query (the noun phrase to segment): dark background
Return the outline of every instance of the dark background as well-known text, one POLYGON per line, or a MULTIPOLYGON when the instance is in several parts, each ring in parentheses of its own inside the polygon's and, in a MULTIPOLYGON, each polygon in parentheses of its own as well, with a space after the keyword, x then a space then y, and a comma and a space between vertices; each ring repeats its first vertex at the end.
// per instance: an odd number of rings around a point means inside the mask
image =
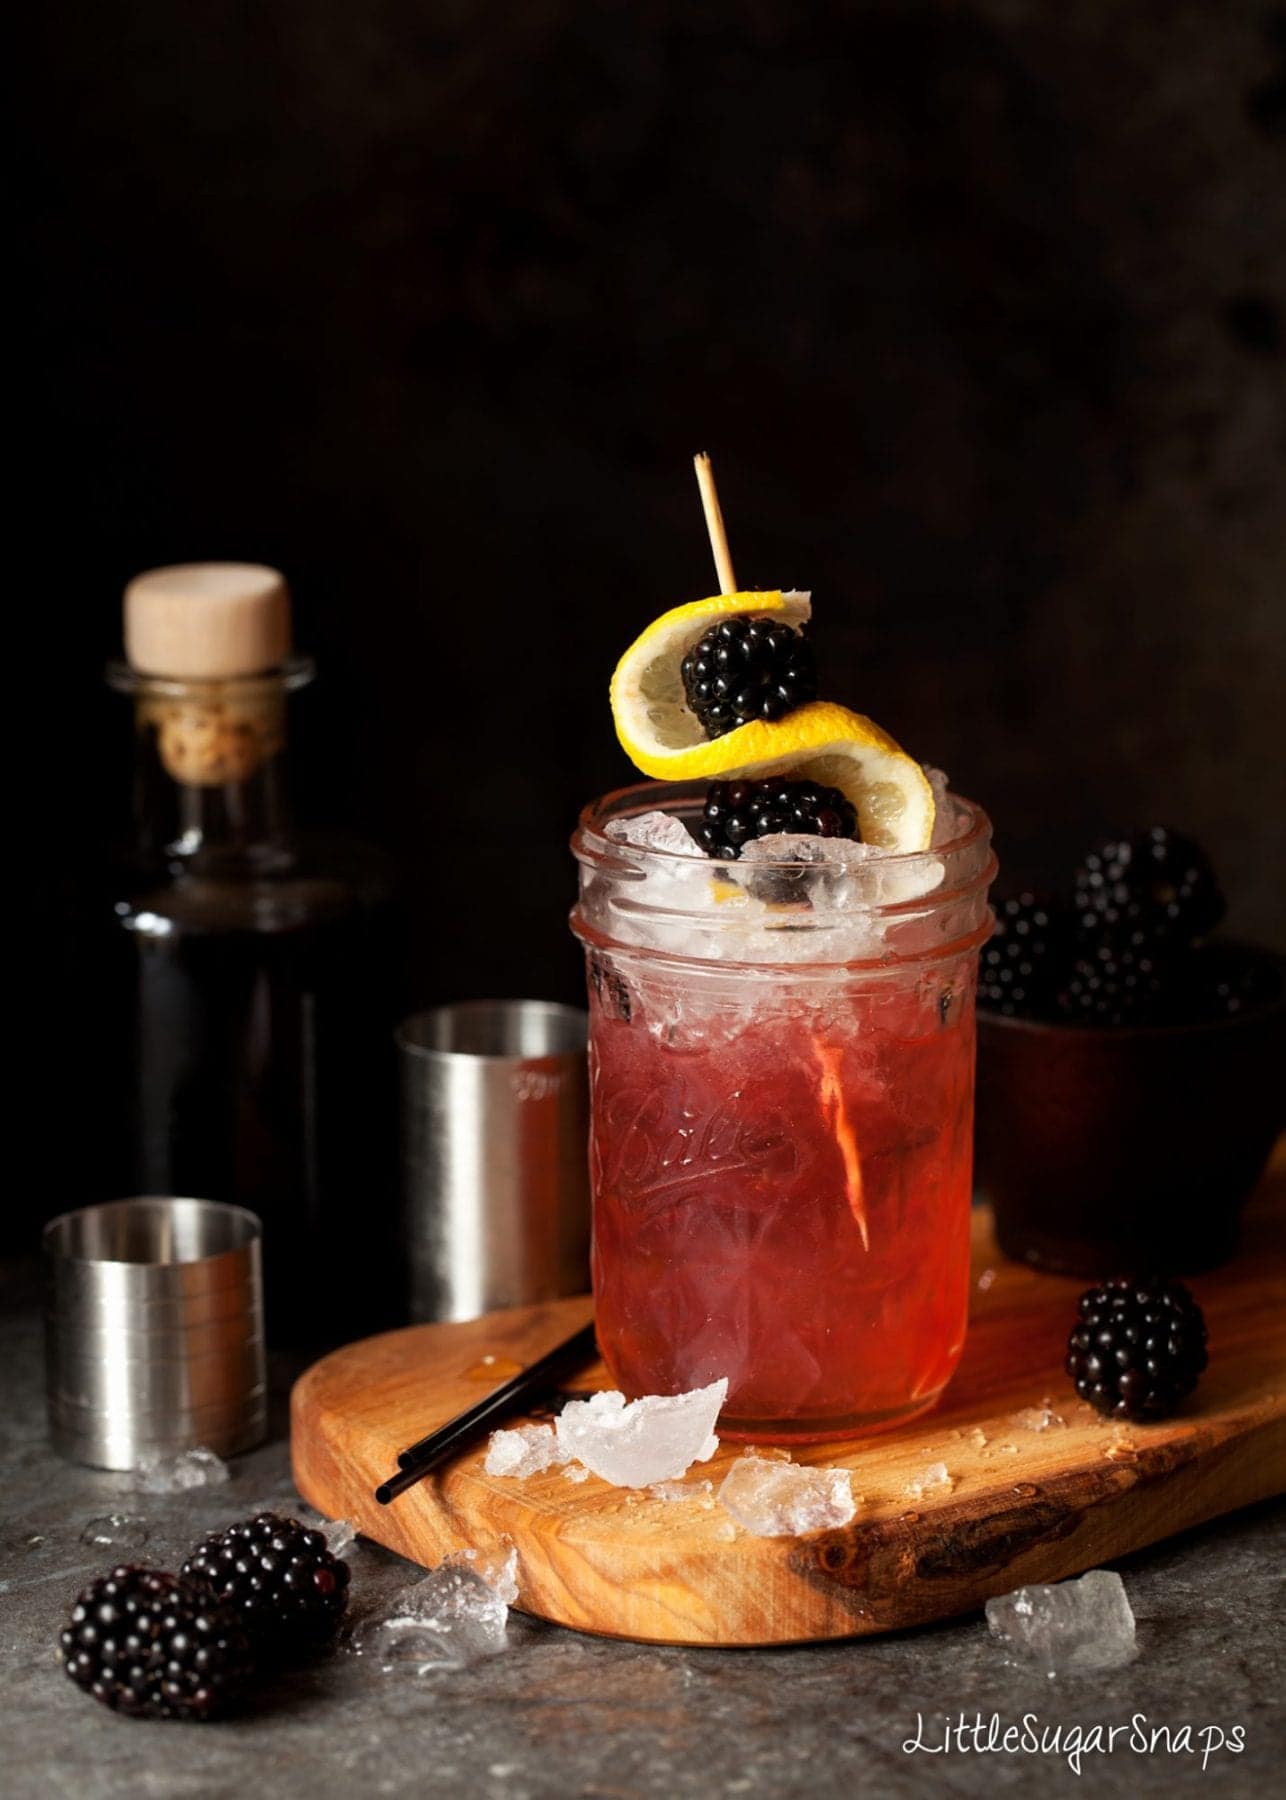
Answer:
POLYGON ((1282 707, 1286 666, 1286 11, 1250 0, 1169 4, 764 0, 729 9, 683 0, 379 0, 375 3, 83 0, 40 11, 18 66, 24 327, 13 361, 30 401, 16 438, 32 489, 13 529, 36 553, 33 667, 54 682, 58 723, 33 762, 48 785, 34 866, 60 892, 94 862, 127 797, 128 740, 99 672, 119 641, 119 591, 132 572, 167 561, 230 556, 279 564, 295 588, 298 642, 318 655, 323 679, 298 705, 309 809, 385 842, 404 868, 417 932, 409 1003, 476 993, 575 994, 567 836, 578 803, 629 774, 609 727, 606 679, 622 646, 656 612, 714 588, 689 457, 714 452, 741 584, 813 588, 830 687, 988 805, 1010 877, 1049 875, 1104 826, 1161 818, 1195 831, 1218 857, 1239 932, 1286 943, 1282 707))

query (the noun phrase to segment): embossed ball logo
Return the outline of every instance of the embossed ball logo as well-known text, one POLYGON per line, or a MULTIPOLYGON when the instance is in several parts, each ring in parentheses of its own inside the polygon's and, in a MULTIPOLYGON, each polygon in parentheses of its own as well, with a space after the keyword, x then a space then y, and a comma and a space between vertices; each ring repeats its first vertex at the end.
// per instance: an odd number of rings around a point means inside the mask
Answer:
POLYGON ((792 1175, 798 1167, 798 1150, 788 1115, 770 1106, 749 1106, 746 1092, 736 1091, 711 1111, 699 1112, 690 1107, 688 1089, 682 1082, 664 1090, 630 1085, 602 1098, 591 1146, 596 1191, 610 1193, 617 1202, 647 1215, 683 1201, 707 1179, 741 1173, 747 1177, 746 1199, 751 1196, 755 1176, 770 1176, 776 1179, 792 1175))

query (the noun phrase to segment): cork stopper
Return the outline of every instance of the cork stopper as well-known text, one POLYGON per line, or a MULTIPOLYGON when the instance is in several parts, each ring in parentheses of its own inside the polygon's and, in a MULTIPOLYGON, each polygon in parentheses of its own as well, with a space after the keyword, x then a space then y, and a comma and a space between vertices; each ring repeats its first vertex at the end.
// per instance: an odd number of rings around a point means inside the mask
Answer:
POLYGON ((191 563, 158 568, 135 577, 126 587, 124 599, 124 632, 126 656, 131 666, 140 673, 177 680, 220 681, 259 674, 284 662, 291 652, 290 596, 281 573, 264 565, 244 563, 191 563))
POLYGON ((245 781, 282 749, 284 742, 285 689, 280 679, 260 679, 286 662, 291 653, 290 595, 281 573, 262 565, 239 563, 196 563, 159 568, 137 576, 124 591, 124 632, 127 661, 136 672, 158 684, 144 682, 136 704, 141 723, 154 733, 161 764, 176 782, 206 788, 245 781))

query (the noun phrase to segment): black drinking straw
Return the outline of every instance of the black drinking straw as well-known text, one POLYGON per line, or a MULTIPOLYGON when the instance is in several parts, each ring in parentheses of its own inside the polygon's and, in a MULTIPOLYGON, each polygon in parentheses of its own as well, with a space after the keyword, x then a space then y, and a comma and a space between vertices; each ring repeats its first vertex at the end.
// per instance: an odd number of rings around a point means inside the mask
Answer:
POLYGON ((398 1454, 398 1470, 373 1491, 378 1504, 387 1505, 445 1459, 471 1442, 505 1413, 528 1407, 558 1387, 563 1379, 596 1358, 597 1350, 592 1322, 492 1391, 477 1403, 398 1454))

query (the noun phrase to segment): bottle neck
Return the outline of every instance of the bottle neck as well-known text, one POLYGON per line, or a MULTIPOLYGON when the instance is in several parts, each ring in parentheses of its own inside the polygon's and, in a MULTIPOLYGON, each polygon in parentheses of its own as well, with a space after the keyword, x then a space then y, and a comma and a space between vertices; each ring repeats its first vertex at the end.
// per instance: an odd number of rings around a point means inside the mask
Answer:
POLYGON ((216 682, 162 680, 113 666, 108 680, 134 700, 136 732, 134 811, 137 842, 144 853, 204 869, 224 864, 261 865, 284 854, 289 832, 286 768, 288 694, 311 679, 312 665, 299 661, 255 678, 216 682))
POLYGON ((251 773, 213 785, 176 780, 163 767, 157 771, 157 780, 140 780, 138 787, 137 829, 146 847, 183 859, 210 858, 221 855, 250 859, 269 853, 286 839, 289 823, 286 774, 286 752, 284 745, 251 773))

